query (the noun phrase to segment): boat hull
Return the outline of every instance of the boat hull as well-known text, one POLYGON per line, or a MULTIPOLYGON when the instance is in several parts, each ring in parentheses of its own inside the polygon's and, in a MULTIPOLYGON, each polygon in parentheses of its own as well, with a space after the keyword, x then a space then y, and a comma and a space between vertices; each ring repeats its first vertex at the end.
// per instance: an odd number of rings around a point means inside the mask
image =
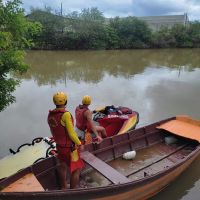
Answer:
POLYGON ((85 200, 89 199, 102 200, 114 200, 118 199, 123 200, 128 200, 132 199, 137 200, 142 200, 147 199, 153 196, 159 192, 163 189, 173 181, 182 173, 187 169, 200 153, 200 146, 190 159, 183 160, 184 164, 180 163, 176 168, 167 170, 164 175, 159 174, 155 176, 151 177, 147 180, 143 181, 139 181, 135 183, 128 183, 119 185, 103 187, 99 188, 82 189, 78 190, 72 190, 66 193, 65 191, 40 192, 30 193, 0 193, 0 200, 26 200, 24 199, 35 200, 37 199, 42 200, 68 200, 66 199, 75 200, 85 200))

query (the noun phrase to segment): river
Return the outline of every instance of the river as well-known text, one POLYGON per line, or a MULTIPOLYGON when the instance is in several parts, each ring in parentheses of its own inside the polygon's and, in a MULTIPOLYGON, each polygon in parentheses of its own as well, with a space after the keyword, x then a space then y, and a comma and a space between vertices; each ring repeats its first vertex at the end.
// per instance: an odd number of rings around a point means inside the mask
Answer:
MULTIPOLYGON (((185 114, 200 120, 200 49, 166 49, 162 50, 136 50, 102 51, 28 51, 25 60, 30 67, 27 73, 23 75, 13 75, 21 79, 21 84, 17 88, 14 94, 16 97, 16 102, 0 113, 1 140, 0 141, 0 157, 2 158, 9 153, 9 148, 16 149, 20 144, 31 141, 34 138, 40 136, 49 136, 50 134, 46 119, 49 109, 53 109, 52 95, 57 91, 65 91, 68 95, 68 109, 74 115, 75 108, 81 101, 82 96, 86 94, 91 95, 92 99, 91 109, 108 105, 119 105, 129 107, 139 112, 140 116, 140 120, 138 127, 146 125, 159 120, 179 114, 185 114)), ((199 171, 200 165, 200 157, 192 165, 183 175, 163 191, 153 198, 154 200, 162 199, 166 199, 174 200, 179 199, 186 200, 198 200, 200 195, 200 175, 199 171)))

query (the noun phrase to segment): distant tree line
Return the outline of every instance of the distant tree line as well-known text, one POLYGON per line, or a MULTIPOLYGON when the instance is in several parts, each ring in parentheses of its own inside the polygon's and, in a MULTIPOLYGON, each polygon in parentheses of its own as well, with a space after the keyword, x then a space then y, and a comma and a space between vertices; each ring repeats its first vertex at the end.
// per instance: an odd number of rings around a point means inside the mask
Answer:
POLYGON ((80 12, 73 12, 65 16, 62 16, 58 14, 53 14, 51 8, 47 8, 43 9, 32 9, 30 14, 27 16, 29 20, 36 22, 40 22, 42 26, 42 31, 40 35, 34 38, 35 46, 36 49, 87 49, 124 49, 147 48, 165 48, 176 47, 180 48, 191 47, 200 47, 200 22, 192 22, 185 26, 179 24, 175 25, 171 28, 163 27, 157 32, 153 32, 144 21, 139 20, 135 17, 130 17, 122 18, 116 17, 109 20, 104 17, 102 13, 96 8, 84 9, 80 12))

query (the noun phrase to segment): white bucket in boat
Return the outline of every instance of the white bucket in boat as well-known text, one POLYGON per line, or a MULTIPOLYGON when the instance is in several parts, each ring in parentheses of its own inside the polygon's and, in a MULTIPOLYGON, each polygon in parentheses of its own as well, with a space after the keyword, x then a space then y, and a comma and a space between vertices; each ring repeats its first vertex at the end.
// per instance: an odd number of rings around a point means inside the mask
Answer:
POLYGON ((136 155, 136 151, 134 150, 132 151, 131 151, 124 153, 122 157, 127 160, 134 159, 136 155))
POLYGON ((166 138, 164 139, 166 144, 169 144, 167 145, 175 143, 177 140, 175 137, 171 136, 166 136, 168 137, 164 137, 166 138))

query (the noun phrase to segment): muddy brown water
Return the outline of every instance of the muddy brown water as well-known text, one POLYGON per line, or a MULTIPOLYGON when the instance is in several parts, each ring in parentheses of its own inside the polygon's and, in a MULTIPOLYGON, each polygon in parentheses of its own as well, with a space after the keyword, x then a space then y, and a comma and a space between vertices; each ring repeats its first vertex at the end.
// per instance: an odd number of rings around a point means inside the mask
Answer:
MULTIPOLYGON (((48 110, 53 108, 52 95, 57 91, 65 91, 68 95, 68 109, 74 115, 75 108, 81 101, 82 96, 87 94, 92 96, 92 100, 91 109, 108 105, 117 105, 129 107, 139 112, 140 116, 140 120, 138 127, 146 125, 159 120, 179 114, 186 114, 200 120, 200 49, 166 49, 164 50, 140 50, 106 51, 28 51, 25 60, 30 67, 27 73, 22 76, 13 75, 21 79, 21 83, 15 92, 16 102, 0 113, 1 140, 0 141, 0 156, 1 158, 9 154, 9 148, 15 149, 20 145, 26 142, 30 142, 34 138, 40 136, 49 136, 50 132, 46 120, 48 110)), ((200 195, 200 175, 199 171, 200 163, 199 157, 186 172, 163 191, 152 199, 164 199, 174 200, 178 199, 187 200, 198 200, 200 195)))

